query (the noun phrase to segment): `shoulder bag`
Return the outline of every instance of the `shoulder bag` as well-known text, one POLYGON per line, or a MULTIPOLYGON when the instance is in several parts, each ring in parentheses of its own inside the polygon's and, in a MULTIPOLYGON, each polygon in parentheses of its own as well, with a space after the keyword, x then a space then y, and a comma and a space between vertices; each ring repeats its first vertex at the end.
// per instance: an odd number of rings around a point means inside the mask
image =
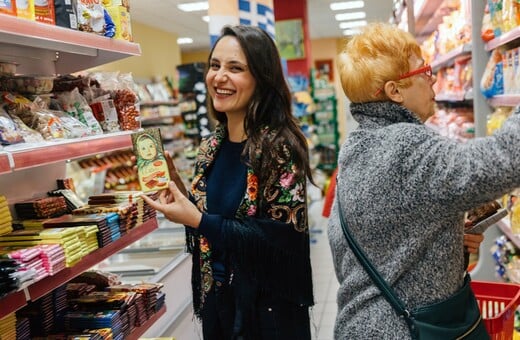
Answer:
POLYGON ((413 309, 409 309, 382 277, 355 240, 349 230, 346 223, 338 194, 336 192, 336 198, 338 205, 338 210, 341 226, 349 245, 356 257, 363 266, 370 277, 386 299, 400 317, 404 318, 409 328, 412 339, 428 340, 451 339, 485 340, 490 339, 482 319, 479 307, 470 284, 470 275, 466 274, 463 286, 450 297, 442 301, 413 309))

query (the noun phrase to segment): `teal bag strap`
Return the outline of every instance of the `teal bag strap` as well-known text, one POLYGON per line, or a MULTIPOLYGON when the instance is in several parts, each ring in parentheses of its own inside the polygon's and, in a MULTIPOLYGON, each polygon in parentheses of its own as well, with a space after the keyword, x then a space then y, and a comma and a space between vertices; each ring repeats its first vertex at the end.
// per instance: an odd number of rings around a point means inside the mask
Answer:
POLYGON ((386 282, 377 270, 372 264, 364 252, 353 237, 348 228, 344 217, 340 198, 336 189, 336 199, 338 206, 338 212, 342 229, 344 234, 351 249, 368 274, 375 284, 380 290, 385 298, 399 315, 405 317, 408 323, 411 316, 410 311, 405 306, 401 299, 400 300, 395 292, 386 282))

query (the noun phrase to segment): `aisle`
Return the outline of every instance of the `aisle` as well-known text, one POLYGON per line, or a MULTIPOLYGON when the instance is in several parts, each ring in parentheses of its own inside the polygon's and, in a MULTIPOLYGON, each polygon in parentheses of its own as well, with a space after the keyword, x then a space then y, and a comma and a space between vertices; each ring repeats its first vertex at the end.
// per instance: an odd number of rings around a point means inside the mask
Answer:
POLYGON ((335 276, 330 249, 327 237, 327 219, 321 216, 323 200, 312 202, 309 208, 309 219, 311 230, 311 260, 313 272, 313 277, 315 305, 311 313, 311 317, 313 340, 333 340, 333 328, 337 309, 336 300, 336 293, 339 285, 335 276))

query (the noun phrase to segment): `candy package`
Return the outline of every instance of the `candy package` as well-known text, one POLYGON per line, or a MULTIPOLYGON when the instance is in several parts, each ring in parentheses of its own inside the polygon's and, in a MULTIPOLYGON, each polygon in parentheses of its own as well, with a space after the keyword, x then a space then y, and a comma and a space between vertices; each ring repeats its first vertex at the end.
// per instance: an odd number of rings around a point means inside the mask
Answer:
POLYGON ((8 114, 3 107, 0 107, 0 145, 9 145, 17 143, 24 142, 23 137, 19 130, 19 129, 12 119, 8 114))

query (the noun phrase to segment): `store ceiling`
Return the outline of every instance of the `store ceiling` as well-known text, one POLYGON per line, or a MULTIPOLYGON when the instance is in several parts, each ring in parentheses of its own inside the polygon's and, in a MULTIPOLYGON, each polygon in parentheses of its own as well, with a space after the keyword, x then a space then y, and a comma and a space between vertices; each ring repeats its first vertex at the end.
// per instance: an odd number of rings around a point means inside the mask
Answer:
MULTIPOLYGON (((190 2, 187 0, 133 0, 130 2, 132 20, 176 34, 180 37, 190 37, 194 40, 193 44, 187 45, 181 45, 181 52, 193 51, 209 49, 209 41, 208 24, 200 18, 207 13, 197 12, 182 12, 177 8, 177 4, 181 3, 190 2)), ((311 39, 338 37, 342 37, 342 31, 334 17, 336 13, 330 10, 329 3, 339 0, 307 0, 310 35, 311 39)), ((365 11, 367 15, 366 19, 368 22, 375 21, 388 21, 392 11, 392 0, 365 0, 365 11)), ((297 1, 295 0, 283 0, 286 1, 297 1)))

